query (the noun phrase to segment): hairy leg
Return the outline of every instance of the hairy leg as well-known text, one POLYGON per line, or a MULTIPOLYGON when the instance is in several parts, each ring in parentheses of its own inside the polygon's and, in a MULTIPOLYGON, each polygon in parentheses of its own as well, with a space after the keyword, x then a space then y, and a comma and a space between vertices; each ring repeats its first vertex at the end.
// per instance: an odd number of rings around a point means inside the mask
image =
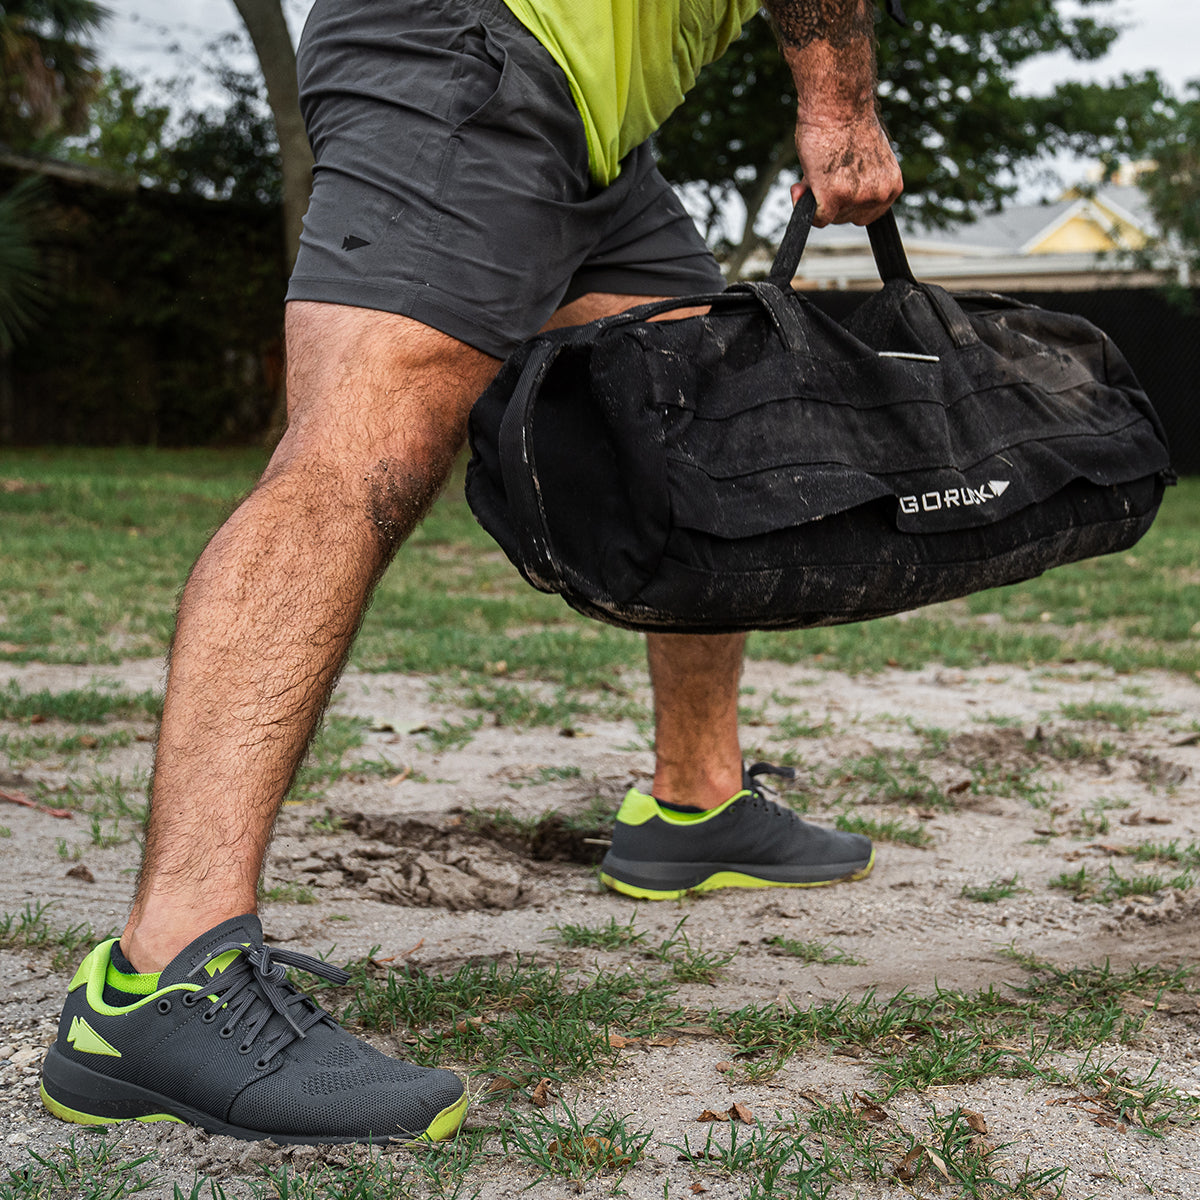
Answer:
MULTIPOLYGON (((647 656, 654 694, 656 766, 652 790, 657 799, 707 809, 717 807, 742 788, 742 766, 738 727, 738 695, 745 639, 743 635, 702 635, 652 634, 647 636, 647 656)), ((652 301, 656 297, 590 293, 559 310, 546 328, 582 323, 652 301)), ((678 318, 701 310, 680 310, 669 315, 678 318)))
POLYGON ((433 501, 462 445, 468 409, 499 366, 498 361, 407 318, 343 306, 304 303, 288 305, 289 426, 259 483, 209 543, 188 580, 179 610, 160 736, 142 873, 122 948, 137 969, 157 971, 193 938, 228 917, 256 909, 256 887, 272 824, 351 645, 373 586, 399 546, 433 501))

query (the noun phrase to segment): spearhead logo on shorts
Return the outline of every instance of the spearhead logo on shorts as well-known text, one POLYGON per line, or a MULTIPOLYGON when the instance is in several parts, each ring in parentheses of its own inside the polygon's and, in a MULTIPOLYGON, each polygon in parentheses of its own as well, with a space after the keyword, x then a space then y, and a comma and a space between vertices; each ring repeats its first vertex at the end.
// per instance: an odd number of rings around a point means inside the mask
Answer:
POLYGON ((952 488, 899 497, 901 513, 912 514, 985 504, 1003 494, 1010 485, 1010 481, 991 480, 976 488, 952 488))

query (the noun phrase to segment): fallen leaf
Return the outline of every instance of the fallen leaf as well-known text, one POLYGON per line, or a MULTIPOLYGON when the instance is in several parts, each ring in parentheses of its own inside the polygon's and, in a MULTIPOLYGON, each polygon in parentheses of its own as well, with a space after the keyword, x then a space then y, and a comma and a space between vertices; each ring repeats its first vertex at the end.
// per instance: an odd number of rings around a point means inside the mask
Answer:
POLYGON ((631 1038, 616 1034, 610 1034, 608 1039, 610 1047, 616 1049, 622 1049, 627 1047, 640 1045, 643 1039, 637 1038, 631 1038))
POLYGON ((938 1154, 929 1147, 925 1147, 925 1153, 933 1164, 946 1180, 950 1183, 951 1177, 944 1161, 938 1154))
POLYGON ((398 785, 410 777, 412 773, 412 766, 406 766, 397 774, 391 777, 385 781, 385 786, 392 787, 398 785))
POLYGON ((710 1109, 706 1109, 696 1118, 697 1122, 704 1122, 709 1123, 714 1122, 727 1123, 731 1120, 728 1112, 716 1112, 710 1109))
POLYGON ((704 1194, 709 1190, 703 1186, 703 1185, 697 1182, 692 1184, 690 1187, 690 1191, 694 1194, 704 1194))
POLYGON ((484 1024, 484 1018, 480 1016, 474 1016, 467 1018, 463 1018, 456 1022, 454 1028, 459 1033, 467 1033, 479 1028, 484 1024))
POLYGON ((81 747, 90 749, 95 748, 100 744, 98 738, 92 735, 84 735, 79 738, 79 743, 81 747))
POLYGON ((971 779, 965 779, 949 786, 946 790, 947 795, 958 795, 968 790, 971 785, 971 779))
POLYGON ((735 1068, 734 1064, 729 1061, 720 1061, 715 1066, 716 1070, 721 1073, 727 1073, 732 1072, 735 1068))
POLYGON ((660 1036, 648 1040, 646 1044, 651 1047, 673 1047, 678 1045, 680 1041, 678 1037, 664 1036, 660 1036))
POLYGON ((529 1094, 529 1099, 536 1105, 543 1108, 548 1107, 554 1097, 550 1087, 551 1082, 550 1078, 542 1078, 529 1094))
POLYGON ((962 1115, 967 1124, 973 1131, 979 1134, 986 1134, 988 1131, 986 1121, 982 1115, 976 1112, 970 1110, 962 1109, 962 1115))
POLYGON ((912 1182, 916 1178, 916 1173, 913 1169, 913 1164, 920 1157, 923 1148, 918 1145, 909 1150, 902 1160, 896 1163, 893 1169, 893 1175, 902 1183, 912 1182))
POLYGON ((728 1115, 730 1119, 735 1119, 744 1123, 753 1123, 753 1117, 751 1109, 740 1102, 734 1102, 728 1111, 728 1115))
POLYGON ((548 1144, 547 1151, 550 1155, 561 1156, 570 1160, 580 1159, 591 1165, 623 1166, 631 1162, 629 1157, 616 1155, 610 1138, 587 1136, 580 1139, 563 1142, 556 1140, 548 1144))
POLYGON ((68 877, 76 878, 89 883, 95 883, 95 878, 92 872, 85 864, 79 863, 65 872, 68 877))
POLYGON ((494 1093, 518 1090, 529 1080, 522 1078, 516 1078, 505 1076, 497 1076, 491 1081, 486 1089, 487 1093, 494 1093))
POLYGON ((857 1114, 862 1119, 869 1122, 880 1123, 888 1121, 888 1114, 876 1102, 860 1093, 855 1093, 854 1098, 861 1106, 857 1114))

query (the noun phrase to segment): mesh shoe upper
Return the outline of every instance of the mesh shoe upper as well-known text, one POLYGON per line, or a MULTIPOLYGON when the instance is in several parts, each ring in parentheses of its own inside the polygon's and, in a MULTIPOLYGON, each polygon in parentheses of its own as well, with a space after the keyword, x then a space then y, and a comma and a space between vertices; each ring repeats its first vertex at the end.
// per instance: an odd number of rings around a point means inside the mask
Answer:
POLYGON ((461 1082, 449 1071, 423 1068, 390 1058, 348 1033, 285 977, 285 962, 342 983, 349 977, 337 968, 306 956, 264 947, 259 919, 249 915, 228 921, 192 943, 161 973, 155 992, 132 1005, 114 1006, 104 1002, 103 988, 112 941, 97 947, 75 974, 51 1055, 62 1056, 57 1070, 78 1089, 96 1075, 95 1096, 56 1097, 50 1057, 43 1078, 48 1094, 68 1106, 84 1105, 84 1115, 123 1117, 137 1113, 100 1111, 114 1096, 127 1107, 143 1090, 164 1101, 161 1111, 203 1124, 212 1117, 216 1131, 301 1140, 404 1137, 421 1135, 435 1118, 464 1095, 461 1082))

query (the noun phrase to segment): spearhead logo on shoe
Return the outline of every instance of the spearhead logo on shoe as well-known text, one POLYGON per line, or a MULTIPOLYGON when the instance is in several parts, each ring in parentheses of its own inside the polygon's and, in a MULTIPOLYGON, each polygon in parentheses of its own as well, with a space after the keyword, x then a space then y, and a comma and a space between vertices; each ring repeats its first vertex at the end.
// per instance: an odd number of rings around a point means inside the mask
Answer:
POLYGON ((66 1040, 79 1052, 117 1057, 122 1057, 121 1052, 115 1048, 102 1037, 82 1018, 74 1017, 66 1040))
POLYGON ((913 514, 986 504, 1002 495, 1010 485, 1010 481, 1000 480, 991 480, 976 488, 952 488, 899 497, 901 513, 913 514))

